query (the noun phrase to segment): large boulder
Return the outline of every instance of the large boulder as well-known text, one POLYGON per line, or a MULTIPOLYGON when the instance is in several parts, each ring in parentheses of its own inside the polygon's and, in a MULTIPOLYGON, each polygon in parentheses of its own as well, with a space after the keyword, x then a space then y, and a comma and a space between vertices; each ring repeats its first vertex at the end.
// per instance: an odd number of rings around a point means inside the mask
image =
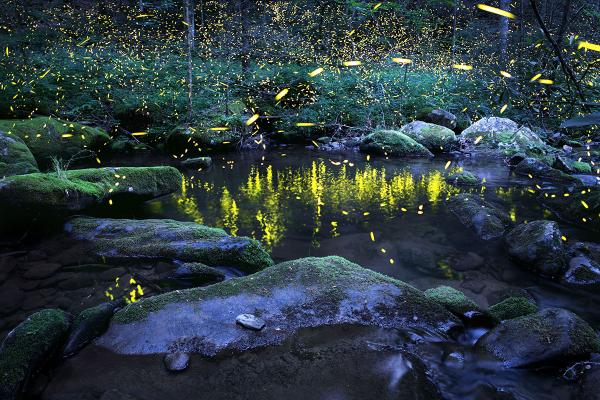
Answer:
POLYGON ((545 181, 569 185, 578 186, 583 183, 577 178, 549 166, 545 163, 535 158, 528 157, 519 162, 514 169, 515 174, 523 176, 527 176, 533 179, 538 179, 545 181))
POLYGON ((424 112, 417 116, 419 119, 429 123, 439 125, 453 130, 457 128, 457 117, 453 114, 445 110, 439 109, 432 109, 434 110, 424 112))
POLYGON ((556 308, 548 308, 536 313, 505 321, 481 337, 476 344, 476 348, 491 354, 500 360, 508 367, 531 367, 546 366, 552 363, 566 363, 571 360, 583 358, 594 352, 600 351, 600 343, 594 330, 584 321, 576 315, 567 310, 556 308))
POLYGON ((442 334, 461 326, 460 321, 434 301, 429 299, 420 291, 404 283, 359 266, 340 257, 333 256, 322 258, 307 258, 285 262, 245 277, 232 279, 210 286, 172 292, 140 300, 117 312, 107 332, 97 340, 96 344, 120 354, 146 354, 178 351, 213 356, 222 350, 241 351, 280 343, 303 328, 351 324, 389 328, 421 328, 442 334), (245 329, 236 324, 236 316, 249 313, 257 316, 265 322, 265 327, 259 332, 245 329))
POLYGON ((442 126, 420 121, 415 121, 403 126, 400 130, 400 132, 408 136, 424 146, 433 153, 437 153, 450 151, 456 148, 457 144, 456 134, 452 130, 442 126))
POLYGON ((0 180, 0 204, 3 208, 29 212, 36 214, 41 212, 48 213, 74 213, 92 206, 108 204, 109 200, 119 201, 126 200, 144 201, 177 191, 181 186, 181 174, 173 167, 112 167, 110 168, 70 170, 53 173, 38 173, 8 177, 0 180))
POLYGON ((460 136, 460 141, 462 145, 468 149, 477 148, 486 150, 497 151, 504 155, 512 155, 518 153, 523 153, 534 156, 542 156, 554 150, 541 139, 541 138, 527 127, 519 127, 517 123, 507 118, 491 117, 480 119, 462 132, 460 136))
POLYGON ((372 154, 386 155, 404 157, 433 157, 433 154, 424 146, 402 132, 393 130, 377 130, 364 137, 360 145, 360 150, 365 153, 372 154))
POLYGON ((210 266, 224 266, 233 267, 246 272, 255 272, 273 264, 269 255, 256 240, 245 237, 230 236, 223 229, 213 228, 191 222, 185 222, 163 219, 132 220, 128 219, 109 219, 79 217, 71 219, 64 228, 73 239, 87 242, 93 252, 100 256, 118 260, 162 259, 204 263, 210 266))
POLYGON ((31 119, 15 120, 0 120, 0 131, 20 137, 31 151, 40 166, 49 166, 53 157, 65 159, 69 159, 75 156, 79 157, 83 155, 82 152, 99 150, 111 139, 106 132, 100 129, 49 117, 36 117, 31 119))
POLYGON ((510 223, 510 219, 507 213, 499 209, 476 195, 465 193, 461 193, 449 199, 447 204, 451 212, 456 215, 461 222, 468 227, 472 227, 481 239, 488 240, 498 238, 502 236, 510 223))
POLYGON ((553 221, 543 220, 539 220, 519 225, 509 232, 505 238, 508 252, 513 259, 524 267, 531 269, 540 274, 551 277, 557 277, 561 275, 566 266, 565 253, 562 236, 557 223, 553 221))
POLYGON ((59 349, 69 329, 70 323, 70 317, 65 312, 55 309, 47 309, 34 313, 9 333, 0 346, 0 399, 7 400, 20 398, 21 392, 32 374, 59 349))
POLYGON ((39 172, 37 164, 30 150, 20 137, 13 135, 8 135, 1 131, 0 132, 0 178, 7 176, 25 174, 39 172))

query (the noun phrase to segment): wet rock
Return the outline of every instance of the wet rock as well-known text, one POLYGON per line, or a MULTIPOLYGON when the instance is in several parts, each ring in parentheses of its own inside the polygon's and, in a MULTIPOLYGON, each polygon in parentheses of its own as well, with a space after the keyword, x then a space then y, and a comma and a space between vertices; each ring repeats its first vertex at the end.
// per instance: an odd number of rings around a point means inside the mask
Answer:
POLYGON ((529 299, 524 297, 509 297, 489 307, 488 310, 489 314, 491 315, 499 321, 511 319, 536 313, 538 310, 536 304, 529 299))
POLYGON ((518 175, 525 176, 551 182, 577 186, 582 184, 580 180, 559 170, 552 168, 543 162, 533 158, 526 158, 519 162, 514 169, 514 173, 518 175))
POLYGON ((436 302, 427 298, 422 292, 404 283, 363 268, 340 257, 301 259, 282 263, 249 276, 231 279, 214 285, 172 292, 143 299, 127 306, 116 313, 107 332, 96 340, 96 344, 120 354, 143 354, 180 351, 211 356, 226 348, 230 350, 246 350, 280 343, 302 328, 350 324, 392 328, 419 327, 442 333, 461 327, 460 321, 436 302), (259 314, 267 326, 259 332, 238 328, 235 316, 243 313, 259 314))
POLYGON ((181 174, 173 167, 117 167, 111 168, 87 169, 64 171, 60 174, 54 173, 38 173, 8 177, 0 181, 0 205, 3 209, 14 210, 21 214, 25 212, 29 215, 37 216, 42 210, 46 214, 63 213, 73 213, 97 205, 107 205, 110 199, 116 201, 143 201, 177 191, 181 185, 181 174))
POLYGON ((427 148, 430 151, 434 153, 447 152, 457 148, 457 141, 455 133, 450 129, 443 126, 433 124, 420 121, 414 121, 402 127, 399 132, 408 136, 427 148))
POLYGON ((166 369, 171 372, 179 372, 183 371, 188 368, 189 362, 189 354, 181 352, 177 352, 175 353, 170 353, 166 354, 163 361, 166 369))
POLYGON ((63 356, 70 356, 74 354, 101 334, 105 332, 116 309, 122 305, 122 301, 114 301, 116 302, 103 303, 91 308, 84 310, 75 318, 63 351, 63 356))
POLYGON ((166 141, 166 147, 169 152, 176 154, 182 154, 187 151, 191 152, 199 148, 208 150, 213 149, 222 149, 231 147, 240 141, 241 137, 240 133, 238 129, 232 129, 224 131, 212 131, 205 128, 207 127, 200 127, 189 129, 186 127, 178 127, 169 134, 166 141))
POLYGON ((19 398, 22 390, 34 371, 56 351, 62 343, 70 325, 70 318, 65 312, 55 309, 46 309, 33 314, 20 324, 8 334, 0 346, 0 399, 15 399, 19 398))
POLYGON ((360 146, 360 150, 365 153, 372 154, 386 155, 404 157, 433 157, 433 154, 424 146, 400 131, 388 130, 377 130, 363 138, 360 146))
POLYGON ((498 238, 502 236, 510 223, 510 219, 507 213, 499 209, 475 195, 465 193, 461 193, 453 197, 448 200, 448 206, 451 212, 456 215, 461 222, 468 227, 472 227, 481 239, 488 240, 498 238))
POLYGON ((184 263, 177 267, 170 276, 170 278, 180 281, 188 282, 193 285, 199 285, 220 282, 225 280, 225 274, 219 270, 201 263, 184 263))
POLYGON ((259 318, 252 314, 241 314, 236 317, 237 323, 245 328, 258 331, 262 330, 265 326, 265 321, 259 318))
POLYGON ((431 289, 427 289, 424 293, 426 297, 440 304, 455 315, 464 320, 481 319, 485 319, 484 315, 485 313, 475 302, 470 299, 462 292, 451 287, 445 286, 441 286, 431 289))
POLYGON ((468 171, 463 171, 461 172, 453 173, 445 178, 447 182, 455 185, 462 186, 472 186, 480 184, 482 180, 479 177, 468 171))
POLYGON ((508 367, 528 367, 547 366, 552 363, 563 364, 571 360, 587 357, 590 353, 600 351, 600 343, 594 330, 584 321, 576 315, 567 310, 556 308, 549 308, 536 313, 513 319, 506 320, 480 338, 476 344, 476 348, 491 354, 503 362, 508 367))
POLYGON ((434 109, 425 115, 421 118, 426 122, 438 125, 454 130, 457 126, 457 117, 453 114, 447 111, 440 109, 434 109))
POLYGON ((600 367, 597 363, 596 365, 590 365, 584 370, 582 379, 581 380, 581 400, 600 400, 600 367))
POLYGON ((139 153, 148 152, 152 151, 152 148, 146 144, 142 143, 137 140, 132 139, 127 137, 119 137, 111 140, 110 143, 109 153, 116 155, 121 155, 139 153))
POLYGON ((517 226, 507 234, 505 239, 509 255, 519 264, 540 274, 551 277, 556 277, 560 276, 566 267, 565 252, 561 233, 556 222, 545 220, 538 220, 517 226))
POLYGON ((61 265, 57 263, 38 263, 34 262, 26 264, 26 271, 22 276, 27 279, 43 279, 48 277, 52 275, 61 268, 61 265))
POLYGON ((558 195, 554 197, 550 196, 540 196, 540 200, 560 217, 565 220, 585 227, 595 231, 600 231, 600 225, 596 219, 600 213, 600 188, 594 187, 580 191, 576 191, 568 197, 558 195))
POLYGON ((15 135, 8 135, 0 130, 0 179, 3 177, 8 176, 32 173, 39 172, 38 166, 36 161, 29 149, 22 139, 15 135))
POLYGON ((200 168, 206 168, 212 165, 212 161, 211 157, 198 157, 194 158, 189 158, 181 162, 181 166, 185 168, 191 168, 195 169, 200 168))
POLYGON ((131 395, 127 393, 125 393, 116 389, 112 389, 105 391, 99 399, 100 400, 137 400, 138 398, 131 395))
POLYGON ((20 308, 25 298, 25 293, 17 288, 16 288, 8 283, 1 287, 0 288, 0 315, 8 315, 20 308))
POLYGON ((140 220, 87 218, 80 217, 71 219, 64 228, 74 239, 87 242, 97 255, 117 260, 164 259, 178 260, 186 262, 199 262, 212 266, 231 266, 247 272, 257 271, 273 264, 271 258, 258 241, 245 237, 234 237, 229 235, 222 229, 208 227, 191 222, 183 222, 165 219, 161 220, 154 219, 140 220))
POLYGON ((593 288, 600 287, 600 265, 595 261, 585 256, 578 256, 570 259, 567 269, 563 277, 563 281, 568 284, 582 287, 593 288))
POLYGON ((589 174, 592 172, 590 164, 585 162, 575 161, 569 159, 563 156, 557 155, 554 160, 552 167, 554 168, 570 174, 576 173, 589 174))
POLYGON ((67 160, 77 155, 81 158, 82 152, 89 151, 89 156, 94 151, 102 148, 110 139, 107 133, 101 129, 49 117, 36 117, 31 119, 13 120, 0 120, 0 131, 19 137, 23 140, 41 167, 49 166, 52 157, 61 158, 67 160))

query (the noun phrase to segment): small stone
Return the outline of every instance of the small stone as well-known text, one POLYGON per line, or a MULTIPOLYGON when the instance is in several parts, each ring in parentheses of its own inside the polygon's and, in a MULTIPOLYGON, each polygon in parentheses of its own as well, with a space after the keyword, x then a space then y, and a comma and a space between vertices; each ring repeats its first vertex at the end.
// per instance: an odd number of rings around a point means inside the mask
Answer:
POLYGON ((163 361, 165 366, 167 370, 173 372, 178 372, 183 371, 188 368, 189 362, 189 354, 181 352, 177 352, 175 353, 170 353, 166 354, 163 361))
POLYGON ((236 322, 240 325, 246 328, 258 331, 262 330, 265 326, 265 321, 259 318, 252 314, 241 314, 236 317, 236 322))

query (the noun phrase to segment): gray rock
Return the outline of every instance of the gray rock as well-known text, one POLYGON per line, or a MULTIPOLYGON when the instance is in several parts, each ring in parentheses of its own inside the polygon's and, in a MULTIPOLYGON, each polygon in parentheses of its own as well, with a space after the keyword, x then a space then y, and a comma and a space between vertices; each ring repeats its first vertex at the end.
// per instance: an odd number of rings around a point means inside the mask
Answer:
POLYGON ((487 352, 504 362, 507 367, 528 367, 547 366, 552 363, 564 364, 571 360, 585 357, 592 353, 600 350, 600 343, 594 330, 584 321, 576 315, 567 310, 556 308, 548 308, 537 313, 513 319, 506 320, 480 338, 475 345, 478 350, 487 352))
POLYGON ((457 126, 457 117, 453 114, 447 111, 439 109, 435 109, 428 113, 426 117, 426 122, 438 125, 451 129, 455 129, 457 126))
POLYGON ((22 276, 27 279, 43 279, 49 277, 61 268, 61 265, 57 263, 45 263, 31 262, 26 265, 26 270, 22 276))
POLYGON ((433 155, 426 147, 400 131, 390 130, 377 130, 364 137, 360 145, 360 150, 365 153, 403 157, 433 157, 433 155))
POLYGON ((566 266, 565 251, 562 239, 562 235, 555 221, 539 220, 523 224, 516 227, 506 235, 507 250, 510 255, 517 263, 542 275, 553 277, 560 277, 566 266))
POLYGON ((236 317, 236 323, 237 323, 245 328, 258 331, 262 330, 266 325, 265 321, 258 317, 252 314, 241 314, 236 317))
POLYGON ((408 136, 424 146, 433 153, 448 152, 457 149, 457 143, 458 144, 455 133, 449 128, 431 123, 428 123, 420 121, 415 121, 403 126, 400 130, 400 132, 408 136))
POLYGON ((585 256, 578 256, 570 259, 568 266, 568 268, 563 277, 563 281, 568 284, 584 287, 593 288, 600 287, 600 265, 596 262, 585 256))
POLYGON ((181 166, 187 168, 206 168, 212 165, 212 161, 211 157, 198 157, 194 158, 191 158, 184 160, 181 162, 181 166))
POLYGON ((461 193, 449 199, 447 204, 451 212, 456 215, 461 222, 468 227, 472 227, 481 239, 488 240, 498 238, 502 236, 510 223, 510 219, 507 213, 495 207, 478 196, 466 193, 461 193))
POLYGON ((561 171, 551 167, 539 160, 534 158, 526 158, 519 162, 514 169, 515 174, 538 179, 545 181, 569 185, 578 186, 583 183, 578 179, 561 171))
POLYGON ((122 303, 120 300, 115 302, 103 303, 91 308, 82 311, 75 319, 65 346, 63 352, 63 356, 70 356, 77 352, 95 338, 105 332, 115 311, 122 303))
POLYGON ((189 362, 189 354, 181 352, 177 352, 175 353, 170 353, 166 354, 163 361, 165 366, 168 371, 173 372, 179 372, 183 371, 188 368, 189 362))
POLYGON ((434 301, 430 300, 420 291, 407 284, 363 268, 340 257, 307 258, 285 262, 248 276, 230 279, 210 286, 177 291, 141 299, 116 313, 107 332, 94 343, 119 354, 146 354, 179 351, 213 356, 222 350, 246 350, 281 343, 302 328, 351 324, 389 328, 406 328, 419 327, 443 334, 462 326, 459 320, 434 301), (235 317, 250 310, 263 319, 268 329, 258 332, 238 328, 235 317))

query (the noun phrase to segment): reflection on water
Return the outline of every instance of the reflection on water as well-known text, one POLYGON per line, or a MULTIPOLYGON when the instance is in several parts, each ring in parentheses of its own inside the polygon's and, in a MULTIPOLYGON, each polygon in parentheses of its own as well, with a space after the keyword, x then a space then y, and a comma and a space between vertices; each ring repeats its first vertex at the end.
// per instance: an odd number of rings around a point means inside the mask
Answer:
MULTIPOLYGON (((443 171, 433 169, 416 176, 408 169, 390 172, 383 166, 378 168, 368 165, 357 167, 347 161, 338 165, 328 160, 313 160, 309 167, 301 166, 297 168, 288 167, 275 171, 272 165, 251 167, 245 180, 230 190, 227 186, 218 186, 195 177, 183 178, 181 194, 176 199, 179 210, 193 221, 221 226, 233 235, 244 232, 262 241, 265 246, 270 249, 279 244, 292 224, 296 224, 294 210, 303 209, 304 218, 311 220, 313 245, 318 247, 320 230, 327 229, 330 237, 338 236, 338 221, 333 220, 323 228, 324 215, 342 220, 356 220, 375 212, 387 219, 395 217, 399 212, 410 212, 421 214, 438 206, 439 202, 458 192, 458 188, 445 183, 443 171), (210 199, 202 213, 199 209, 197 198, 210 199)), ((456 172, 457 167, 448 172, 456 172)))

